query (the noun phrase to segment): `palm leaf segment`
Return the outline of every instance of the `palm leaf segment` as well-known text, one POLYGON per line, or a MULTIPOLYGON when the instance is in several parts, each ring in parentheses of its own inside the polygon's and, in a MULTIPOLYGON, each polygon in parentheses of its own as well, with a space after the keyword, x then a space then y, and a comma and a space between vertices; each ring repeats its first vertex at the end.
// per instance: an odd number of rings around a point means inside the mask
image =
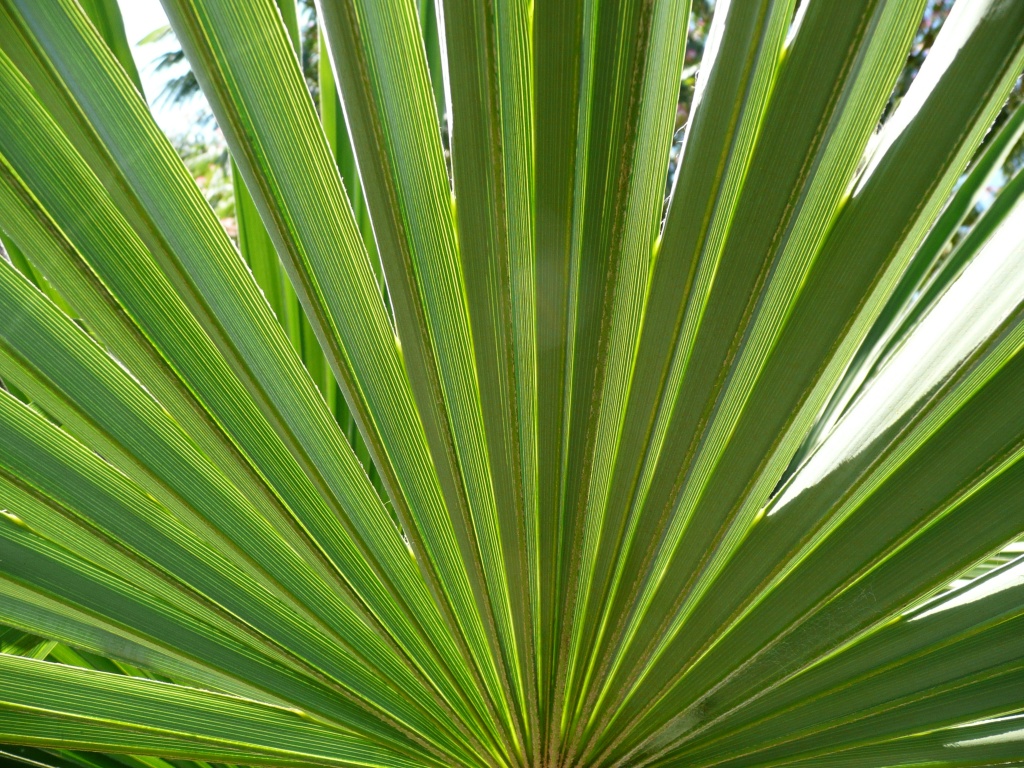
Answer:
POLYGON ((911 90, 876 133, 923 10, 924 0, 718 0, 670 202, 663 219, 664 166, 672 134, 689 10, 680 0, 550 2, 446 0, 433 16, 407 0, 320 0, 322 105, 317 115, 297 63, 295 9, 266 0, 165 0, 164 5, 232 149, 243 259, 144 106, 113 2, 0 1, 0 220, 9 257, 0 270, 0 624, 0 736, 7 758, 44 766, 290 765, 447 766, 991 765, 1024 761, 1024 597, 1018 539, 1024 530, 1024 183, 1012 179, 965 238, 960 225, 1024 125, 1022 110, 988 133, 1024 64, 1024 4, 1005 0, 958 0, 911 90), (448 115, 451 174, 437 125, 436 98, 448 115))

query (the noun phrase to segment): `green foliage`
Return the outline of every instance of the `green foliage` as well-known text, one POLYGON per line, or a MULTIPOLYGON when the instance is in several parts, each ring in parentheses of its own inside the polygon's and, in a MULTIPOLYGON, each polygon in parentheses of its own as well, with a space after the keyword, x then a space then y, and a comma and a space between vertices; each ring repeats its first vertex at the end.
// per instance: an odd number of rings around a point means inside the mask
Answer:
POLYGON ((212 765, 547 768, 598 766, 975 766, 1024 764, 1024 397, 1024 174, 1017 173, 1023 119, 1024 5, 1002 0, 815 0, 551 2, 424 0, 164 0, 173 30, 231 151, 168 142, 143 101, 116 7, 110 0, 0 0, 0 744, 0 763, 65 768, 208 768, 212 765))

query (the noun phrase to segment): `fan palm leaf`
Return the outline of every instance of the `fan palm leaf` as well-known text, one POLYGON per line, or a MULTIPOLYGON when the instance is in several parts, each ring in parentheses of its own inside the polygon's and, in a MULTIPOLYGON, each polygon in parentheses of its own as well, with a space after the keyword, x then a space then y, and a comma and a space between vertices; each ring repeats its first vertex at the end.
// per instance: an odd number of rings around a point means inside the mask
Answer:
POLYGON ((231 240, 147 108, 113 1, 0 0, 0 228, 9 258, 0 264, 0 659, 0 760, 60 768, 267 766, 863 766, 1024 764, 1024 567, 1018 542, 1024 526, 1024 176, 1006 179, 980 219, 967 218, 1023 132, 1024 109, 1000 113, 1024 65, 1024 4, 1007 0, 958 0, 903 99, 890 108, 925 0, 718 0, 667 205, 663 199, 691 7, 680 0, 451 0, 419 4, 406 0, 319 0, 320 112, 304 79, 294 4, 272 0, 164 0, 165 9, 232 153, 240 238, 231 240))

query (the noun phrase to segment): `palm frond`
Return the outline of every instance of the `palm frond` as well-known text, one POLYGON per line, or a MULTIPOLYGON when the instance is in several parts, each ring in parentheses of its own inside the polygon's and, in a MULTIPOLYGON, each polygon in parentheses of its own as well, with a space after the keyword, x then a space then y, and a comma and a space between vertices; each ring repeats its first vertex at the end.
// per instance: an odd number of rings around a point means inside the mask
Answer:
POLYGON ((208 768, 233 765, 535 768, 743 766, 971 766, 1024 764, 1024 200, 1024 175, 1013 165, 1023 129, 1024 4, 1002 0, 718 0, 716 4, 662 0, 316 0, 163 0, 173 31, 229 145, 237 244, 150 115, 114 0, 0 0, 0 744, 0 764, 60 768, 208 768))

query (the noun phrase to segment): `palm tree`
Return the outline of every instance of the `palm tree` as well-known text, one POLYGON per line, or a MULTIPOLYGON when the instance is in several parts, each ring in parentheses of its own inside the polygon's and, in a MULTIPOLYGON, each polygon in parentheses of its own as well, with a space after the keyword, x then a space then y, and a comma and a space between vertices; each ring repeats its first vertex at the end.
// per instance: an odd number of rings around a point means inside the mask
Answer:
POLYGON ((318 0, 318 23, 330 57, 318 74, 321 94, 339 94, 339 109, 315 110, 296 55, 297 30, 272 0, 163 0, 252 200, 236 248, 140 98, 115 27, 98 23, 113 0, 0 0, 0 221, 9 258, 0 265, 0 610, 0 736, 7 758, 32 765, 159 768, 244 764, 283 766, 979 766, 1024 764, 1024 421, 1024 174, 987 192, 1024 130, 1024 109, 1000 113, 1024 65, 1024 2, 957 0, 908 91, 879 127, 922 18, 925 0, 718 0, 664 220, 664 180, 683 68, 689 4, 678 0, 448 0, 432 24, 410 0, 318 0), (450 174, 433 97, 442 91, 451 120, 450 174))

